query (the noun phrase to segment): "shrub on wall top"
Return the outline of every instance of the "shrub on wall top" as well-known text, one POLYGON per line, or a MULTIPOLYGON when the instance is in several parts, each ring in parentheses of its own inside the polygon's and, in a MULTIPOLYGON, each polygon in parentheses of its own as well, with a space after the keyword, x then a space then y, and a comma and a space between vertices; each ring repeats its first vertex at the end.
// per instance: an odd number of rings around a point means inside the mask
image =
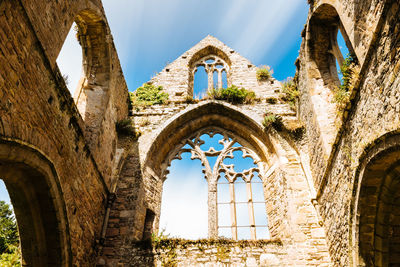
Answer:
POLYGON ((161 86, 156 86, 152 84, 148 83, 144 84, 140 87, 133 93, 131 93, 131 100, 133 104, 146 105, 150 105, 161 104, 166 103, 169 97, 168 93, 163 92, 163 87, 161 86))
POLYGON ((269 66, 261 66, 256 72, 256 76, 258 81, 265 81, 269 80, 272 76, 273 71, 271 69, 269 66))

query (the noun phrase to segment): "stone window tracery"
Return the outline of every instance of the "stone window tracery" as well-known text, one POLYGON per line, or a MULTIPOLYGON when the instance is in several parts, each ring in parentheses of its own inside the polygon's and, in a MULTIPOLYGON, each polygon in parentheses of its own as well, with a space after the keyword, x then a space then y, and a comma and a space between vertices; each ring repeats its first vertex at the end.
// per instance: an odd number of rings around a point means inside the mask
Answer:
POLYGON ((207 90, 209 91, 215 88, 219 89, 224 87, 223 86, 228 84, 227 77, 227 73, 229 73, 229 65, 221 58, 215 55, 208 56, 204 57, 194 63, 192 73, 193 77, 195 76, 197 71, 203 69, 204 66, 204 70, 207 75, 207 90))
MULTIPOLYGON (((191 153, 191 160, 199 159, 204 167, 203 172, 208 184, 208 232, 209 237, 214 238, 218 236, 222 237, 231 238, 235 240, 242 239, 265 239, 269 238, 269 234, 262 178, 266 165, 254 151, 249 143, 227 131, 216 128, 208 128, 197 133, 193 136, 183 141, 179 147, 171 153, 170 159, 168 159, 168 165, 173 160, 178 159, 182 159, 182 153, 191 153)), ((164 180, 168 173, 167 169, 164 174, 164 180)))

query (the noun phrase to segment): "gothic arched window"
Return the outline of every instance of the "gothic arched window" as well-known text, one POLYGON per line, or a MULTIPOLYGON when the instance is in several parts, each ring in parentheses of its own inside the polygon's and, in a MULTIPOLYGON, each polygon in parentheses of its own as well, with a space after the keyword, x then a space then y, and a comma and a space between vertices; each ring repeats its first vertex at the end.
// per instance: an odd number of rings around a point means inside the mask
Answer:
POLYGON ((229 71, 229 65, 221 58, 215 55, 211 55, 204 57, 194 63, 193 74, 194 78, 193 93, 194 96, 202 96, 206 94, 206 90, 209 91, 215 88, 220 89, 224 87, 226 88, 228 84, 227 78, 227 74, 229 71), (206 80, 201 77, 206 76, 206 80))
MULTIPOLYGON (((183 141, 171 160, 178 159, 182 159, 182 154, 187 153, 191 153, 191 160, 199 159, 203 167, 204 176, 208 184, 208 237, 222 237, 231 238, 235 240, 242 239, 268 239, 269 235, 268 224, 264 194, 263 179, 264 168, 265 164, 246 141, 225 130, 214 128, 201 130, 193 136, 183 141)), ((166 216, 162 210, 160 216, 166 216)))

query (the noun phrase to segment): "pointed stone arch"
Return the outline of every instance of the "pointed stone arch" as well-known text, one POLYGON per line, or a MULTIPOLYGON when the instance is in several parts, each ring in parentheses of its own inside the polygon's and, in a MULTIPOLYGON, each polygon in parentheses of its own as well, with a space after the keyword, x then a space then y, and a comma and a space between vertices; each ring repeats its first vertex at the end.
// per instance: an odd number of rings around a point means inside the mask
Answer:
POLYGON ((0 178, 4 180, 12 202, 17 221, 21 245, 23 266, 71 266, 72 262, 72 256, 70 243, 68 222, 65 205, 60 185, 54 168, 50 161, 39 151, 24 144, 15 141, 0 139, 0 178))
POLYGON ((109 40, 110 36, 109 30, 104 19, 93 11, 89 9, 84 9, 74 18, 78 28, 77 35, 78 40, 82 48, 83 62, 83 74, 80 80, 77 90, 75 91, 74 100, 83 119, 86 125, 85 134, 89 141, 94 141, 98 130, 104 117, 104 113, 108 103, 109 95, 110 70, 111 66, 110 57, 110 44, 109 40))
POLYGON ((189 66, 189 95, 193 96, 194 86, 194 77, 198 66, 204 66, 205 69, 208 75, 208 90, 212 89, 216 81, 213 81, 213 76, 214 72, 218 72, 218 87, 221 88, 222 86, 222 72, 225 71, 226 72, 227 82, 228 86, 231 85, 230 80, 230 69, 232 64, 230 59, 226 53, 220 49, 214 46, 208 45, 197 52, 191 57, 188 64, 189 66), (207 63, 208 60, 213 60, 213 63, 207 63), (220 64, 223 68, 217 68, 220 64))
POLYGON ((362 157, 356 175, 353 192, 353 196, 351 210, 351 226, 350 237, 352 249, 352 258, 353 266, 392 266, 400 264, 400 254, 398 248, 400 241, 400 236, 399 232, 400 226, 400 135, 389 133, 375 141, 370 147, 365 150, 367 151, 362 157))
POLYGON ((337 98, 341 84, 338 73, 338 68, 344 61, 344 56, 339 47, 337 39, 338 31, 340 30, 350 53, 354 59, 356 64, 358 61, 350 40, 337 10, 335 6, 325 3, 320 5, 311 14, 305 32, 305 58, 306 62, 305 67, 307 87, 306 91, 301 95, 308 97, 307 104, 302 106, 310 105, 309 109, 313 111, 312 116, 308 119, 310 124, 315 124, 315 130, 309 132, 317 137, 321 146, 318 149, 328 158, 330 153, 338 131, 337 125, 341 119, 340 115, 341 105, 345 105, 345 101, 340 102, 337 98))
MULTIPOLYGON (((155 137, 146 154, 145 161, 145 166, 153 168, 166 167, 166 165, 162 165, 170 151, 180 144, 181 140, 190 137, 195 132, 204 128, 213 126, 230 131, 239 137, 244 139, 256 149, 256 153, 259 154, 262 160, 269 161, 276 151, 269 137, 265 131, 262 125, 239 110, 239 108, 221 101, 207 101, 186 109, 168 120, 161 129, 157 132, 155 137)), ((155 172, 160 178, 163 172, 160 170, 155 172)))
MULTIPOLYGON (((155 187, 147 190, 152 193, 151 208, 156 212, 155 228, 157 228, 160 214, 162 186, 168 172, 168 168, 172 160, 183 146, 186 140, 199 133, 213 131, 217 133, 224 133, 235 138, 242 145, 257 155, 255 158, 264 178, 271 176, 279 161, 279 153, 262 126, 257 122, 245 114, 238 108, 229 104, 217 101, 208 101, 186 109, 165 122, 164 126, 155 134, 147 152, 142 151, 146 155, 143 166, 143 172, 145 184, 155 187), (159 196, 155 196, 155 192, 159 192, 159 196)), ((213 183, 209 183, 209 195, 208 199, 209 215, 209 237, 217 237, 216 208, 216 186, 217 180, 212 179, 213 183)))

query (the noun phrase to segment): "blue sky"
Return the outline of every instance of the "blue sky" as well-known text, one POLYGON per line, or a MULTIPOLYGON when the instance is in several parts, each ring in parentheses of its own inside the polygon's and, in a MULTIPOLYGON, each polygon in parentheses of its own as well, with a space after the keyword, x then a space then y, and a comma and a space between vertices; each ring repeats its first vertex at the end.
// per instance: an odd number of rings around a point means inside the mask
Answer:
MULTIPOLYGON (((301 39, 300 34, 306 21, 308 6, 306 0, 150 0, 103 0, 104 7, 119 56, 123 72, 127 82, 129 90, 133 91, 186 51, 208 35, 212 35, 220 40, 256 65, 270 65, 274 72, 273 76, 279 80, 284 80, 295 73, 294 62, 298 55, 301 39)), ((198 204, 199 214, 203 214, 199 219, 198 231, 191 238, 203 236, 207 232, 206 219, 206 206, 200 199, 204 200, 205 184, 198 162, 186 158, 171 167, 171 173, 168 177, 175 177, 175 181, 181 181, 188 176, 192 178, 185 185, 189 191, 194 190, 199 194, 186 194, 176 199, 176 183, 171 182, 169 188, 164 188, 167 201, 173 207, 186 199, 198 204)), ((75 37, 75 33, 71 31, 57 60, 61 72, 69 77, 69 88, 72 94, 81 74, 82 59, 80 47, 75 37)), ((9 201, 4 185, 0 182, 0 200, 9 201)), ((171 208, 171 211, 166 213, 173 215, 176 208, 171 208)))
MULTIPOLYGON (((157 0, 102 0, 129 90, 133 91, 186 51, 192 47, 209 34, 219 39, 256 65, 270 65, 274 71, 274 77, 279 80, 284 80, 295 73, 294 62, 298 55, 301 40, 300 34, 306 21, 308 6, 305 0, 282 0, 278 1, 266 0, 172 0, 165 1, 157 0)), ((58 61, 61 71, 68 74, 70 82, 70 88, 74 89, 81 73, 81 53, 80 48, 72 32, 59 57, 58 61)))

